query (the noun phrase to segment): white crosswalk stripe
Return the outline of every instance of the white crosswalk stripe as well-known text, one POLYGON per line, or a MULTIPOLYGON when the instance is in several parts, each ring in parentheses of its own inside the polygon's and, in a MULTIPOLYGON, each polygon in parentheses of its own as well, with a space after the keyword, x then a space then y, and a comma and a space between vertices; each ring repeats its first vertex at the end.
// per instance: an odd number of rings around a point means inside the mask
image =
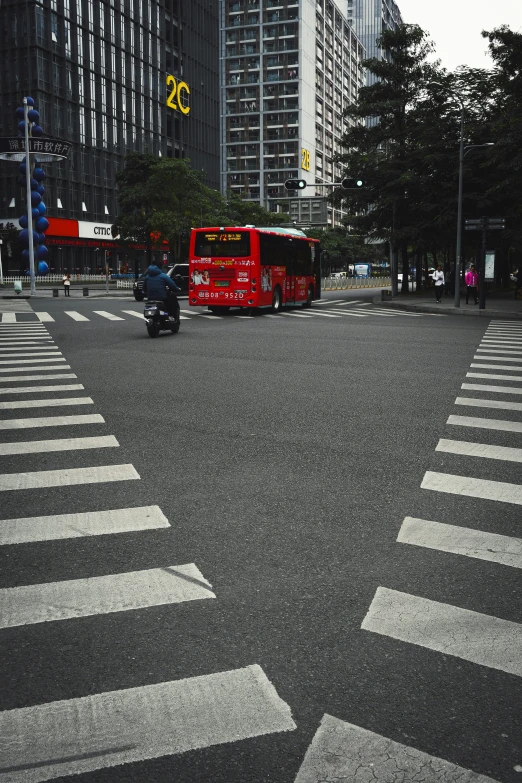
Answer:
POLYGON ((37 400, 20 400, 0 402, 0 410, 26 409, 29 408, 52 407, 74 406, 81 405, 89 405, 94 404, 92 399, 89 397, 78 397, 76 398, 52 398, 37 400))
POLYGON ((41 363, 66 362, 65 358, 60 358, 62 354, 58 353, 46 358, 33 358, 17 359, 13 357, 9 359, 0 359, 0 365, 11 365, 11 366, 23 364, 28 364, 33 365, 41 363))
POLYGON ((96 310, 93 312, 102 317, 112 321, 123 321, 126 319, 121 318, 121 317, 109 312, 105 311, 100 311, 96 310))
POLYGON ((66 581, 22 586, 0 590, 0 628, 4 628, 118 612, 195 600, 215 598, 212 587, 193 563, 146 570, 66 581))
MULTIPOLYGON (((509 348, 503 348, 499 346, 492 346, 488 348, 487 347, 479 347, 477 350, 478 353, 494 353, 501 354, 522 355, 522 350, 516 350, 509 348)), ((481 343, 481 346, 485 344, 481 343)))
POLYGON ((44 417, 34 417, 19 419, 0 420, 0 430, 11 430, 37 428, 48 427, 104 423, 103 417, 99 414, 85 414, 83 415, 60 416, 44 417))
POLYGON ((170 527, 168 521, 158 506, 141 507, 92 512, 87 512, 36 517, 5 519, 0 522, 0 545, 5 545, 91 536, 160 529, 170 527))
POLYGON ((464 416, 450 415, 446 423, 450 425, 464 426, 473 428, 488 429, 510 432, 522 432, 522 422, 518 422, 503 420, 499 420, 484 418, 480 418, 464 416))
POLYGON ((421 488, 434 491, 508 503, 522 505, 522 485, 451 474, 431 471, 427 471, 421 484, 421 488))
POLYGON ((118 447, 119 443, 113 435, 107 436, 74 438, 36 441, 5 443, 0 443, 0 456, 22 454, 45 453, 53 452, 118 447))
POLYGON ((512 372, 522 372, 522 367, 518 367, 507 365, 497 365, 487 364, 473 363, 469 366, 472 368, 491 369, 508 370, 512 372))
MULTIPOLYGON (((16 373, 29 372, 36 371, 41 372, 46 371, 69 370, 71 369, 70 365, 65 364, 63 365, 49 366, 51 365, 34 367, 32 366, 2 368, 0 368, 0 374, 9 372, 16 373)), ((28 376, 24 376, 19 379, 22 380, 26 377, 28 380, 28 376)), ((55 361, 65 361, 65 359, 58 359, 55 361)), ((0 382, 4 379, 0 375, 0 382)), ((11 364, 10 362, 6 362, 6 364, 11 364)), ((75 375, 70 377, 76 377, 75 375)))
POLYGON ((89 320, 88 318, 81 314, 75 311, 65 311, 63 312, 75 321, 80 322, 88 322, 89 320))
POLYGON ((71 486, 75 485, 134 480, 141 478, 131 464, 112 465, 83 468, 77 468, 43 471, 37 471, 29 473, 16 473, 0 474, 0 491, 35 489, 46 487, 71 486))
POLYGON ((416 781, 427 783, 499 783, 491 778, 476 773, 450 762, 405 745, 355 725, 325 714, 309 748, 294 783, 406 783, 416 781))
POLYGON ((455 402, 456 405, 487 408, 500 409, 507 410, 522 411, 522 403, 506 401, 484 399, 480 398, 470 398, 458 397, 455 402))
POLYGON ((12 347, 1 344, 0 347, 0 355, 6 354, 10 352, 15 352, 23 356, 30 356, 42 354, 42 356, 46 352, 55 352, 60 353, 55 345, 37 344, 37 351, 34 347, 28 346, 18 346, 12 347))
MULTIPOLYGON (((522 359, 517 357, 517 358, 504 355, 498 355, 499 351, 491 349, 487 350, 484 349, 481 354, 474 355, 474 360, 487 361, 485 360, 492 361, 506 362, 521 363, 520 368, 522 371, 522 359), (497 355, 488 355, 492 353, 497 355)), ((475 364, 470 366, 476 366, 475 364)))
POLYGON ((484 391, 493 393, 514 394, 522 394, 522 389, 519 389, 511 387, 500 386, 490 385, 471 383, 465 383, 461 385, 461 389, 467 390, 480 391, 484 391))
POLYGON ((473 378, 477 378, 497 380, 503 380, 512 381, 520 383, 522 382, 522 377, 518 376, 498 374, 484 373, 468 372, 465 377, 473 378))
POLYGON ((29 381, 42 380, 72 379, 77 378, 76 373, 52 373, 47 375, 43 375, 39 374, 35 375, 13 376, 6 376, 4 377, 0 376, 0 383, 13 382, 17 382, 17 383, 29 381))
POLYGON ((14 387, 0 388, 0 394, 18 394, 35 393, 55 391, 73 391, 84 390, 84 386, 81 384, 63 384, 61 385, 40 386, 18 387, 14 387))
POLYGON ((278 732, 293 731, 296 727, 287 704, 281 699, 259 665, 163 683, 97 694, 8 711, 0 714, 0 731, 5 749, 0 779, 6 783, 33 783, 166 756, 278 732), (93 731, 93 716, 96 716, 96 731, 93 731))
POLYGON ((35 310, 35 314, 40 321, 43 322, 54 322, 55 319, 48 313, 46 312, 36 312, 35 310))
POLYGON ((136 317, 143 321, 144 319, 145 321, 144 316, 142 312, 138 312, 133 310, 122 310, 123 313, 136 317))
POLYGON ((383 587, 379 587, 361 627, 364 630, 390 637, 406 643, 420 646, 518 676, 522 676, 522 625, 517 623, 383 587))
POLYGON ((458 441, 447 439, 440 439, 436 447, 436 451, 477 457, 518 462, 522 462, 522 449, 464 441, 458 441))
POLYGON ((3 313, 1 318, 1 322, 2 324, 11 323, 16 323, 16 313, 3 313))
POLYGON ((522 568, 522 539, 443 523, 410 517, 405 517, 397 538, 398 542, 497 563, 511 567, 522 568))

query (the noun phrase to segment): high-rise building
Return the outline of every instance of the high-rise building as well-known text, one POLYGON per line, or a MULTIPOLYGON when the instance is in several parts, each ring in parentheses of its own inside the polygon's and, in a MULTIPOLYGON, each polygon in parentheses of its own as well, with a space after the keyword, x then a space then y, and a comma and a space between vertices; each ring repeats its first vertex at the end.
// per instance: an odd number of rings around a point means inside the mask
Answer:
MULTIPOLYGON (((338 181, 341 173, 333 159, 348 121, 342 113, 355 99, 364 79, 362 65, 366 53, 346 17, 344 0, 220 0, 221 56, 221 186, 223 192, 232 191, 247 199, 258 201, 271 211, 287 211, 294 217, 297 195, 290 197, 283 184, 288 179, 305 179, 310 184, 338 181)), ((310 187, 300 192, 299 199, 309 199, 309 215, 320 203, 318 198, 329 194, 328 189, 310 187)), ((329 207, 327 222, 334 225, 341 215, 329 207)))
MULTIPOLYGON (((399 6, 392 0, 346 0, 348 20, 352 24, 366 51, 366 58, 386 59, 390 60, 390 53, 378 46, 377 41, 385 30, 396 30, 403 22, 399 6)), ((370 85, 377 81, 376 77, 368 72, 366 84, 370 85)))
MULTIPOLYGON (((129 151, 147 152, 160 156, 189 158, 193 167, 203 172, 205 183, 219 190, 219 34, 217 4, 201 0, 3 0, 2 11, 0 102, 0 137, 17 135, 15 111, 26 95, 34 98, 45 134, 74 143, 67 161, 46 163, 46 203, 51 224, 47 243, 60 246, 58 231, 72 231, 75 239, 74 268, 84 270, 96 264, 97 227, 109 227, 118 215, 116 175, 129 151)), ((0 222, 15 221, 24 210, 22 190, 18 184, 18 165, 0 160, 0 222)), ((103 233, 105 248, 112 239, 109 232, 103 233)))

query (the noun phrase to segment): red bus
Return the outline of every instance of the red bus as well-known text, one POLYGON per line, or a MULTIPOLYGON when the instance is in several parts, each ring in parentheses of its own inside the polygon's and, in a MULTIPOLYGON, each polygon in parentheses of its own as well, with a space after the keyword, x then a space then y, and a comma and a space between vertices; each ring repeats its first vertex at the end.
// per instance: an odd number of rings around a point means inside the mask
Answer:
POLYGON ((272 312, 279 312, 283 306, 300 304, 304 307, 310 307, 313 300, 320 297, 320 248, 318 240, 310 239, 300 230, 289 228, 220 227, 192 229, 189 256, 189 306, 206 306, 215 313, 227 311, 231 307, 250 308, 270 308, 272 312))

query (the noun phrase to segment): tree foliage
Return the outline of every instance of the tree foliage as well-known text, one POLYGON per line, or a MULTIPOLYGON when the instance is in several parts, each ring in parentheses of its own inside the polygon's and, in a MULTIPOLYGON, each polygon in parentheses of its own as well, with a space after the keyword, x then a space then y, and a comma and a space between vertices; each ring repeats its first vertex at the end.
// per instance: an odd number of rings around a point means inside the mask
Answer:
POLYGON ((124 169, 117 175, 120 218, 112 226, 113 236, 119 235, 128 244, 138 243, 146 247, 149 263, 154 247, 167 243, 175 262, 186 259, 191 228, 200 226, 273 225, 289 219, 284 216, 269 212, 256 203, 242 200, 234 194, 223 196, 203 183, 201 174, 190 167, 190 162, 185 159, 157 158, 148 154, 140 154, 133 152, 126 157, 124 169))
MULTIPOLYGON (((494 63, 492 71, 462 67, 452 74, 427 59, 434 49, 425 32, 416 25, 403 25, 396 31, 385 31, 380 44, 391 52, 391 61, 367 60, 365 65, 380 81, 361 89, 358 102, 346 112, 353 123, 343 139, 343 152, 339 158, 348 176, 361 178, 368 185, 363 190, 337 195, 351 215, 349 222, 356 233, 388 241, 403 260, 403 286, 406 286, 409 258, 415 253, 417 260, 430 254, 434 260, 454 261, 458 197, 459 151, 462 104, 465 112, 464 140, 466 146, 494 142, 496 147, 468 150, 464 168, 464 218, 506 216, 510 231, 492 240, 500 244, 506 258, 511 250, 520 253, 522 246, 520 231, 522 202, 522 36, 505 27, 486 33, 494 63)), ((464 251, 470 260, 475 260, 477 235, 464 235, 464 251)))

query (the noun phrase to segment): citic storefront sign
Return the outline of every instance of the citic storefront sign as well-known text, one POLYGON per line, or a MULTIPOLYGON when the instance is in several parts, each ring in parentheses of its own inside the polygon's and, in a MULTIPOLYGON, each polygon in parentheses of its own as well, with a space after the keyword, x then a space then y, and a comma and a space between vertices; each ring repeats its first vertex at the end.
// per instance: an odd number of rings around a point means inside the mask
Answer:
POLYGON ((105 224, 81 221, 78 221, 78 236, 82 238, 103 238, 107 240, 117 239, 112 236, 112 224, 105 224))
POLYGON ((47 236, 70 237, 86 239, 113 241, 119 237, 112 237, 112 224, 105 224, 60 218, 49 217, 49 227, 46 233, 47 236))

